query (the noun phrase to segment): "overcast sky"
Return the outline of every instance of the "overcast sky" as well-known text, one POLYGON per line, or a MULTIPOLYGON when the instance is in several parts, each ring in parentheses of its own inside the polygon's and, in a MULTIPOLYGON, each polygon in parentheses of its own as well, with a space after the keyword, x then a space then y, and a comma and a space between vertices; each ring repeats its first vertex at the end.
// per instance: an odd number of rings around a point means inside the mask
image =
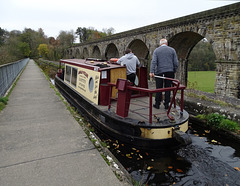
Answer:
POLYGON ((161 0, 119 0, 121 1, 113 0, 1 0, 0 7, 0 27, 9 31, 14 30, 18 30, 22 31, 26 28, 30 28, 37 31, 41 27, 44 31, 45 35, 49 36, 58 37, 60 30, 67 31, 73 30, 75 32, 78 27, 93 27, 101 32, 103 28, 108 28, 113 27, 117 33, 168 20, 207 10, 239 2, 240 0, 161 0))

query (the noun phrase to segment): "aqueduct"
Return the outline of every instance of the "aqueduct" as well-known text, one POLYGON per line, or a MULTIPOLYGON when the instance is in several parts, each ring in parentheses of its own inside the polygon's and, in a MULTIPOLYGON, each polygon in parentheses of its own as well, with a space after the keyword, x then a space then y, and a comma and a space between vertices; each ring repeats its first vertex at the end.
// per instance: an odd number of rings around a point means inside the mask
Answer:
POLYGON ((123 54, 126 48, 131 48, 133 52, 140 60, 143 65, 149 66, 154 49, 157 47, 161 38, 167 38, 171 47, 175 48, 179 61, 179 68, 175 78, 180 79, 183 84, 187 84, 187 76, 188 58, 193 48, 201 39, 206 38, 212 45, 216 58, 216 68, 215 93, 225 96, 240 98, 240 2, 234 4, 194 14, 167 21, 131 30, 93 41, 79 44, 65 51, 65 57, 68 58, 94 58, 109 59, 113 57, 121 57, 123 54))

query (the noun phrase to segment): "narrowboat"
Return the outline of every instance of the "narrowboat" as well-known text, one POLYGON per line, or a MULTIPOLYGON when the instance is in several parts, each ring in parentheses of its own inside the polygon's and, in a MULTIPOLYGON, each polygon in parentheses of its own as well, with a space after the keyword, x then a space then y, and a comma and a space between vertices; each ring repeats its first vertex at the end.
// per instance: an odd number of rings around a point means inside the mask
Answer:
POLYGON ((157 89, 150 85, 151 83, 148 79, 147 67, 138 67, 136 80, 134 85, 126 80, 126 67, 117 64, 115 58, 108 61, 97 59, 64 59, 60 60, 60 68, 63 63, 65 68, 57 74, 55 80, 55 85, 71 104, 75 106, 90 122, 95 128, 120 141, 142 149, 158 149, 174 147, 181 145, 186 145, 191 143, 191 138, 187 135, 189 115, 183 108, 183 102, 185 86, 180 84, 179 80, 162 77, 154 77, 168 79, 172 81, 172 87, 157 89), (163 108, 157 109, 152 106, 155 92, 171 91, 171 102, 168 109, 163 108), (177 91, 180 96, 180 104, 177 105, 176 97, 177 91))

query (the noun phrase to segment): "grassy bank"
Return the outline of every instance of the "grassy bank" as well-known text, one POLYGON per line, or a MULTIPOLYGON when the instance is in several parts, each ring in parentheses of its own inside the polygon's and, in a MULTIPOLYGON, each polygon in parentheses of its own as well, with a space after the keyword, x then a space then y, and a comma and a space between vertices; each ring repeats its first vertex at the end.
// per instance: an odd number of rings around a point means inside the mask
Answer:
POLYGON ((188 88, 193 89, 194 89, 206 92, 213 93, 214 93, 215 79, 216 72, 214 71, 189 71, 188 74, 188 88))

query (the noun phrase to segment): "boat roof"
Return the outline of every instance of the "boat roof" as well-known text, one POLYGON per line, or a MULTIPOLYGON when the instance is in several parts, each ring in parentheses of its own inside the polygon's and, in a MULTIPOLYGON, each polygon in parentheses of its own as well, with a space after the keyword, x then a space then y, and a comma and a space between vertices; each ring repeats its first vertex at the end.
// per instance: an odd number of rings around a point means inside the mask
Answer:
POLYGON ((60 62, 63 63, 71 64, 72 65, 81 67, 93 70, 96 70, 101 71, 110 69, 119 68, 124 68, 124 67, 120 65, 115 63, 111 63, 110 61, 98 59, 89 58, 87 59, 61 59, 60 62))

